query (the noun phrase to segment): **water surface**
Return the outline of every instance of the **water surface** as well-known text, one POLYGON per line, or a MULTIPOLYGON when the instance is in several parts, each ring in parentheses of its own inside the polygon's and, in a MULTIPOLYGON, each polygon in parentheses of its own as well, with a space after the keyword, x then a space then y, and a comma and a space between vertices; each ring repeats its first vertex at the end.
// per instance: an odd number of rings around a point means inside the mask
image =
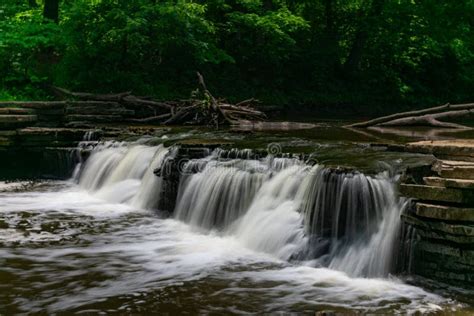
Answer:
POLYGON ((311 267, 311 263, 290 263, 267 254, 250 249, 237 239, 214 232, 202 233, 190 226, 173 219, 161 219, 155 213, 118 203, 110 203, 87 192, 73 183, 53 181, 34 183, 2 183, 0 222, 0 312, 7 314, 24 313, 99 312, 200 312, 269 312, 280 311, 313 312, 318 310, 379 312, 448 311, 463 309, 462 305, 451 299, 430 293, 420 288, 406 284, 395 278, 376 279, 356 278, 335 270, 311 267))

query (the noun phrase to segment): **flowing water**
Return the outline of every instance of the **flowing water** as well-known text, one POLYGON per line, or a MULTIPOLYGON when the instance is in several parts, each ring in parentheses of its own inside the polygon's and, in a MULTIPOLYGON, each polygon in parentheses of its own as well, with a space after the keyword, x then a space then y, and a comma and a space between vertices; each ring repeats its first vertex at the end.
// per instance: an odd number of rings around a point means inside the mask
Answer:
POLYGON ((452 300, 405 283, 392 275, 397 255, 395 249, 400 230, 400 214, 405 204, 396 197, 393 177, 386 173, 370 176, 360 173, 332 169, 319 165, 310 166, 295 158, 278 158, 271 156, 253 160, 248 151, 237 153, 235 158, 224 158, 221 150, 215 150, 206 157, 179 164, 181 173, 176 207, 172 216, 165 218, 156 210, 165 178, 152 172, 164 166, 166 159, 176 154, 175 149, 136 143, 107 142, 98 144, 84 163, 79 157, 73 179, 66 181, 22 182, 0 183, 0 314, 81 312, 94 314, 100 312, 144 313, 148 312, 229 313, 288 311, 312 313, 322 311, 399 313, 461 310, 466 307, 452 300))

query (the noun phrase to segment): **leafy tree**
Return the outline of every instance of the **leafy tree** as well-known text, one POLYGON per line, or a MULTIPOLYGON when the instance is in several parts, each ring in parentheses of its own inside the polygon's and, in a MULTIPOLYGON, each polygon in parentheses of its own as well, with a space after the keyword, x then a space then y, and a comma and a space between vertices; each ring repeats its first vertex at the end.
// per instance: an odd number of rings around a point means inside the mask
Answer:
POLYGON ((56 61, 57 56, 49 54, 50 49, 58 46, 61 41, 59 33, 59 27, 53 23, 44 22, 41 11, 36 7, 31 7, 31 3, 26 3, 18 4, 15 0, 0 7, 0 71, 3 75, 0 79, 0 85, 6 90, 11 90, 18 94, 18 89, 20 94, 26 92, 34 95, 43 96, 42 91, 38 89, 38 84, 46 80, 51 74, 51 67, 56 61))
POLYGON ((447 102, 472 101, 474 77, 474 38, 472 32, 474 21, 474 2, 470 0, 208 0, 84 0, 69 1, 49 0, 4 0, 0 6, 0 97, 42 98, 47 96, 42 89, 45 83, 60 85, 73 89, 105 92, 109 91, 130 90, 164 99, 186 97, 195 86, 195 71, 200 69, 215 92, 230 98, 258 97, 268 103, 295 106, 300 104, 347 113, 376 111, 391 112, 401 104, 413 106, 447 102))

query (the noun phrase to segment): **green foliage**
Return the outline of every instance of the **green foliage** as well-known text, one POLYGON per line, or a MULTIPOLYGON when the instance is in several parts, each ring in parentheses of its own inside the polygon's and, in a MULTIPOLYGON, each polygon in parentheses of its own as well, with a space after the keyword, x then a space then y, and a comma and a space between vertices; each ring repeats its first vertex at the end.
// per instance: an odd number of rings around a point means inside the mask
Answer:
POLYGON ((46 80, 51 74, 51 65, 55 63, 55 59, 59 57, 54 54, 54 49, 61 46, 60 30, 57 24, 44 22, 40 11, 36 9, 31 9, 25 6, 8 3, 0 6, 0 71, 3 75, 0 79, 0 84, 4 87, 17 92, 20 90, 19 94, 43 96, 42 92, 37 90, 37 86, 46 80), (19 11, 13 10, 14 7, 19 11))
POLYGON ((297 105, 328 106, 334 109, 364 112, 371 110, 391 112, 390 106, 416 104, 423 106, 434 103, 472 101, 474 78, 474 39, 471 28, 474 21, 474 2, 470 0, 352 0, 348 1, 334 0, 173 0, 81 0, 60 2, 59 24, 43 19, 42 5, 30 8, 27 1, 6 0, 0 6, 0 98, 46 98, 42 88, 46 83, 60 85, 71 89, 103 92, 128 90, 165 99, 187 97, 196 84, 195 71, 201 70, 214 93, 234 99, 257 97, 268 103, 297 105))

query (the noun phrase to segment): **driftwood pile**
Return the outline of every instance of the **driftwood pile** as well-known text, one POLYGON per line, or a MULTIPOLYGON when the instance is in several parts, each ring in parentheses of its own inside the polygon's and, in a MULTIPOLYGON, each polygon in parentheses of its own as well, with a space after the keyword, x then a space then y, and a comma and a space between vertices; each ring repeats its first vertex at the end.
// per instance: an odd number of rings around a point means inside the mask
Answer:
POLYGON ((458 129, 473 129, 470 127, 455 123, 441 121, 441 120, 467 118, 474 118, 474 103, 470 103, 468 104, 458 104, 454 105, 448 104, 421 110, 398 113, 363 122, 352 124, 345 127, 352 128, 388 127, 410 126, 423 126, 447 128, 458 129))
POLYGON ((106 101, 119 103, 128 109, 134 110, 136 114, 134 118, 127 119, 128 121, 138 123, 170 125, 179 125, 183 124, 196 125, 209 125, 217 128, 224 125, 234 125, 242 122, 255 121, 262 121, 266 119, 266 115, 253 107, 259 102, 254 99, 245 100, 236 104, 231 104, 222 99, 216 99, 208 90, 201 74, 197 72, 200 88, 193 92, 193 96, 189 99, 172 101, 156 101, 148 97, 133 96, 131 92, 124 92, 116 94, 95 94, 79 92, 74 92, 58 87, 51 87, 58 96, 86 101, 106 101))

